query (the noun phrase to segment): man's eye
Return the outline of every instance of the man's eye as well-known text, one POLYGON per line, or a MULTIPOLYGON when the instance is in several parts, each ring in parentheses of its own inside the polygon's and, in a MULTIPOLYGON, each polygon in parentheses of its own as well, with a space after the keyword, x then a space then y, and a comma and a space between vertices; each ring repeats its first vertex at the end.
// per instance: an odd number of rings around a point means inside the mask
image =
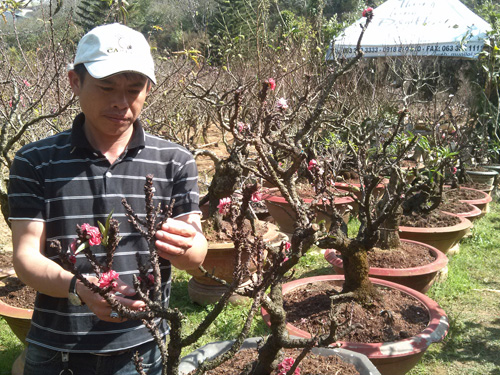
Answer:
POLYGON ((107 87, 101 86, 101 88, 100 86, 101 90, 106 91, 108 92, 112 90, 112 89, 111 87, 107 87))

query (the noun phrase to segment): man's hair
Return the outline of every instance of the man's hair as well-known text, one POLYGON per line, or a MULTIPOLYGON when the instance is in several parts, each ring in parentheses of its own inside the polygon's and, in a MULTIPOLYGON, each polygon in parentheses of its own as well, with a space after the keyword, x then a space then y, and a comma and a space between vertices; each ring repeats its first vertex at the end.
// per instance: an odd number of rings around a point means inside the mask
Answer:
MULTIPOLYGON (((73 69, 79 78, 80 82, 83 84, 84 81, 87 74, 89 74, 84 64, 80 62, 80 64, 75 65, 73 69)), ((134 74, 139 74, 141 73, 129 72, 125 72, 121 73, 117 73, 119 74, 123 74, 127 77, 129 77, 134 74)), ((149 77, 145 77, 147 78, 147 89, 149 90, 152 85, 152 81, 149 77)))
POLYGON ((83 83, 88 72, 84 64, 82 63, 81 63, 74 66, 74 71, 77 75, 78 76, 81 83, 83 83))

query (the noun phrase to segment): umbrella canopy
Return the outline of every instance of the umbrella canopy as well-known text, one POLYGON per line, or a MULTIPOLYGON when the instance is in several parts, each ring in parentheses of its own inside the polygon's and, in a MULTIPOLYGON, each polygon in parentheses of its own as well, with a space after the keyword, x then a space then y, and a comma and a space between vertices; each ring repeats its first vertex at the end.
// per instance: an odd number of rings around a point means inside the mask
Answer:
MULTIPOLYGON (((470 10, 458 0, 388 0, 373 11, 373 19, 364 36, 361 45, 365 57, 401 56, 406 55, 433 56, 448 56, 475 59, 481 51, 487 34, 491 28, 489 24, 470 10)), ((332 45, 337 57, 353 57, 361 30, 359 25, 364 24, 365 19, 361 18, 354 24, 345 29, 333 42, 327 54, 327 60, 332 58, 332 45)))

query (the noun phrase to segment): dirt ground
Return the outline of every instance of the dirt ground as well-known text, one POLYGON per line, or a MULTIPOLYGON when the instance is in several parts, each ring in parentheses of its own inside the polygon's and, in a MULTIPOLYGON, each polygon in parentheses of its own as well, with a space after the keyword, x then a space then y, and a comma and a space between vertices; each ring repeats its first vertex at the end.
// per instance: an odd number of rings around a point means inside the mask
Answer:
POLYGON ((10 229, 3 218, 4 217, 0 217, 0 253, 5 252, 12 252, 12 248, 11 231, 10 229))

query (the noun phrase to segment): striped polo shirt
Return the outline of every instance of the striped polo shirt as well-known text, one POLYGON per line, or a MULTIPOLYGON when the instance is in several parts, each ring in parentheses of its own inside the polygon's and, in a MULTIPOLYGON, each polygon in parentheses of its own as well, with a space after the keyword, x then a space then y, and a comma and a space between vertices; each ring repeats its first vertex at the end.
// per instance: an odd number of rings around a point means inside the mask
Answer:
MULTIPOLYGON (((173 217, 200 212, 196 164, 190 152, 181 146, 144 132, 139 120, 135 122, 132 138, 125 152, 112 165, 102 154, 91 147, 84 134, 84 115, 80 114, 74 120, 72 129, 24 146, 17 152, 11 168, 9 186, 10 220, 32 220, 44 222, 46 227, 46 243, 44 253, 51 260, 60 263, 57 252, 48 246, 50 241, 56 239, 61 242, 63 249, 67 249, 76 236, 76 225, 86 223, 98 227, 98 221, 105 223, 108 214, 113 211, 113 217, 119 221, 120 239, 112 268, 119 273, 122 280, 131 285, 134 273, 138 275, 136 253, 146 262, 149 256, 146 240, 137 233, 128 221, 121 201, 124 197, 140 217, 145 218, 145 203, 144 192, 145 176, 151 173, 154 177, 154 204, 169 204, 174 198, 173 217)), ((57 350, 73 352, 106 352, 126 349, 152 340, 150 333, 139 320, 120 323, 101 322, 86 306, 73 306, 64 298, 54 298, 38 292, 30 331, 27 338, 28 342, 57 350)), ((163 300, 166 306, 169 298, 171 269, 168 261, 161 259, 163 300)), ((92 275, 92 268, 81 252, 77 257, 76 267, 85 275, 92 275)), ((104 247, 93 246, 92 250, 100 260, 105 258, 104 247)), ((162 321, 165 334, 168 326, 162 321)))

